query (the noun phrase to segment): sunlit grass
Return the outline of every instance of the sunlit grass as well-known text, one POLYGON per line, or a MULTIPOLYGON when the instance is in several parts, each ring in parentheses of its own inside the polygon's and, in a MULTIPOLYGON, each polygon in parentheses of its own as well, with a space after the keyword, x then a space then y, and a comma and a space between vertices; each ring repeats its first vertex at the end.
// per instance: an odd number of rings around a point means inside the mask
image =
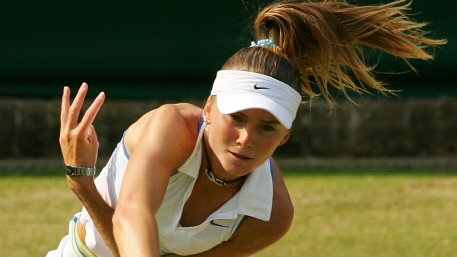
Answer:
POLYGON ((407 256, 422 257, 454 256, 457 250, 457 220, 454 216, 457 212, 457 177, 450 175, 412 175, 390 174, 388 172, 374 175, 338 175, 338 173, 322 176, 288 176, 287 182, 295 208, 295 218, 290 232, 279 242, 263 252, 256 255, 257 257, 280 256, 290 256, 375 257, 402 257, 407 256))
POLYGON ((68 228, 67 224, 73 213, 80 209, 81 205, 68 188, 64 177, 0 177, 0 256, 24 257, 37 256, 44 256, 47 251, 57 247, 60 240, 67 232, 68 228))
MULTIPOLYGON (((379 256, 400 257, 429 257, 454 256, 457 251, 457 177, 454 172, 394 171, 386 171, 352 173, 336 171, 318 171, 309 172, 295 171, 287 173, 286 180, 295 208, 295 218, 289 233, 279 242, 256 255, 256 257, 284 256, 289 257, 300 256, 319 257, 374 257, 379 256)), ((51 176, 0 176, 0 256, 44 256, 47 251, 56 248, 60 240, 67 232, 68 221, 74 213, 80 210, 81 205, 68 188, 64 176, 51 176)))

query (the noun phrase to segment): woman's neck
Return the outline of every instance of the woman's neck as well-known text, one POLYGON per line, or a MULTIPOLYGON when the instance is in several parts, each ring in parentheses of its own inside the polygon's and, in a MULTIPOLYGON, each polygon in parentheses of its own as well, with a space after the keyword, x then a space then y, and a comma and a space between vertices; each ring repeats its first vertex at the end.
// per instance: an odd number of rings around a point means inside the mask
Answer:
MULTIPOLYGON (((211 150, 205 136, 203 136, 203 155, 204 159, 203 164, 204 169, 202 169, 204 174, 208 180, 217 185, 221 187, 229 187, 234 186, 238 184, 242 185, 246 177, 246 176, 227 178, 224 176, 226 173, 222 168, 218 169, 213 169, 214 166, 211 158, 212 156, 214 160, 214 154, 211 150)), ((222 165, 216 165, 220 167, 222 165)), ((219 163, 221 162, 216 162, 219 163)))

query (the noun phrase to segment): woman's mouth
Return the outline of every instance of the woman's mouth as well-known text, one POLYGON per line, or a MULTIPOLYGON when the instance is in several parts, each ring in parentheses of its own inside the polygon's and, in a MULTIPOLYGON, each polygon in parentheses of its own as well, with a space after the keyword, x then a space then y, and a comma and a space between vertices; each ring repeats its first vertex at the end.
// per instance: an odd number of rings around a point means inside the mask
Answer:
POLYGON ((230 154, 237 159, 242 160, 249 160, 254 159, 245 155, 240 154, 233 152, 229 151, 230 154))

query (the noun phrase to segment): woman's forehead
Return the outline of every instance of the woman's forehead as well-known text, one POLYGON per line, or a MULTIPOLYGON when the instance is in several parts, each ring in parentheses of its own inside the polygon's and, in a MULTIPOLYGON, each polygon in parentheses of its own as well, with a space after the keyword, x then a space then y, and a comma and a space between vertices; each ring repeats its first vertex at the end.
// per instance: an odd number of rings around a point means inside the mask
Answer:
POLYGON ((237 112, 236 113, 261 120, 268 123, 279 123, 278 119, 268 111, 258 108, 251 108, 249 109, 241 110, 237 112))

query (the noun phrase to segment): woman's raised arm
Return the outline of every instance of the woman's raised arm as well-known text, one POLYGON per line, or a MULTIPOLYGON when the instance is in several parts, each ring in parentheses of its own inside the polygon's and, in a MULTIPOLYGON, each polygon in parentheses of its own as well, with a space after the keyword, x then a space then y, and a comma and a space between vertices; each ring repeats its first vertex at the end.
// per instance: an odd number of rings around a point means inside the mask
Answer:
MULTIPOLYGON (((61 109, 61 124, 59 141, 65 165, 67 166, 90 167, 95 167, 99 145, 93 122, 104 101, 105 97, 103 92, 98 95, 87 110, 79 123, 78 120, 84 100, 88 90, 88 85, 83 83, 74 99, 70 104, 70 89, 64 86, 61 109)), ((80 200, 90 215, 99 232, 114 256, 118 256, 118 251, 114 239, 112 228, 112 216, 114 211, 102 198, 97 190, 92 176, 76 175, 73 176, 67 175, 67 180, 71 189, 80 200)))

